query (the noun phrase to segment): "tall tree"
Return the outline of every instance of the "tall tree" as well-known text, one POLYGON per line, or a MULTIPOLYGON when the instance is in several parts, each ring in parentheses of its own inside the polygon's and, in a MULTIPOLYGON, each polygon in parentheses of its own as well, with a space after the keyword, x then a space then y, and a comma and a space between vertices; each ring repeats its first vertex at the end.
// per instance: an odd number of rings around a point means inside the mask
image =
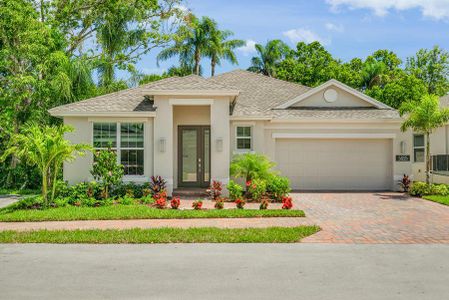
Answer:
POLYGON ((449 108, 440 108, 439 96, 434 95, 425 95, 420 102, 407 102, 402 105, 399 111, 401 115, 405 115, 406 118, 401 127, 402 132, 408 129, 411 129, 416 132, 424 134, 426 137, 426 183, 430 184, 430 168, 431 164, 430 155, 430 134, 436 129, 443 126, 449 122, 449 108))
POLYGON ((251 66, 247 69, 250 71, 263 74, 271 77, 275 77, 276 73, 275 66, 279 63, 289 54, 291 50, 283 41, 279 40, 271 40, 266 43, 266 45, 256 44, 255 46, 258 56, 253 57, 251 60, 251 66))
POLYGON ((373 88, 374 86, 383 84, 387 79, 387 71, 386 73, 387 68, 385 64, 381 61, 371 60, 373 59, 368 59, 363 65, 361 72, 362 80, 362 89, 365 90, 373 88))
POLYGON ((236 55, 234 51, 237 48, 246 45, 244 41, 236 39, 228 40, 229 37, 233 35, 233 32, 226 30, 223 31, 218 29, 217 27, 212 27, 211 29, 209 42, 206 51, 206 55, 210 58, 211 64, 211 76, 215 76, 215 69, 217 65, 220 65, 223 59, 229 61, 234 64, 238 63, 236 55))
POLYGON ((407 59, 406 68, 407 72, 422 80, 427 86, 428 93, 441 96, 447 93, 449 89, 449 82, 448 78, 449 74, 449 53, 437 46, 436 46, 431 49, 422 49, 417 52, 416 55, 407 59))
POLYGON ((167 60, 178 55, 180 63, 182 67, 193 65, 193 73, 200 76, 200 70, 201 58, 206 55, 211 31, 217 26, 215 21, 207 17, 203 17, 200 19, 191 14, 188 18, 186 26, 181 26, 178 31, 173 45, 161 51, 157 57, 158 61, 167 60))
POLYGON ((340 62, 334 59, 330 53, 318 42, 313 42, 309 44, 302 42, 298 43, 295 51, 292 51, 288 57, 278 64, 276 68, 276 77, 282 79, 299 83, 304 85, 313 87, 321 84, 333 78, 336 78, 339 71, 340 62))

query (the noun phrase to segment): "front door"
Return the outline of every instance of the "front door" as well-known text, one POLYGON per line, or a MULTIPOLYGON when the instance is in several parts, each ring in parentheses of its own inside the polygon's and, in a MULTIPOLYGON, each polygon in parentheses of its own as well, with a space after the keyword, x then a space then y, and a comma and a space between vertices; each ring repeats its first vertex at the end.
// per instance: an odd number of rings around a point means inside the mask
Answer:
POLYGON ((210 182, 210 126, 178 126, 178 187, 208 187, 210 182))

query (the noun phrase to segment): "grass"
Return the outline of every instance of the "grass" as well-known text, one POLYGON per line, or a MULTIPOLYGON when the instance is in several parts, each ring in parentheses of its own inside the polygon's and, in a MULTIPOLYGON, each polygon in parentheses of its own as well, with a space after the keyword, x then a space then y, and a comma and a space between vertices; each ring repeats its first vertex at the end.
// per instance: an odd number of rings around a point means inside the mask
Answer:
POLYGON ((39 243, 72 244, 78 243, 87 244, 132 244, 155 243, 291 243, 298 242, 303 238, 318 232, 320 228, 316 226, 285 227, 256 228, 234 229, 204 228, 190 228, 186 229, 172 228, 138 229, 116 230, 66 230, 50 231, 46 230, 30 231, 6 231, 0 232, 0 243, 39 243))
POLYGON ((449 196, 434 195, 431 195, 427 196, 423 196, 424 199, 439 203, 445 205, 449 205, 449 196))
POLYGON ((40 190, 28 189, 0 189, 0 195, 33 195, 40 194, 41 192, 40 190))
POLYGON ((166 209, 162 210, 149 207, 142 205, 113 205, 115 206, 93 207, 74 207, 72 206, 60 208, 52 208, 44 210, 19 210, 9 211, 6 207, 0 214, 0 221, 7 222, 46 221, 94 220, 142 219, 181 219, 204 218, 243 218, 276 217, 305 217, 304 211, 298 210, 261 210, 239 209, 209 210, 180 210, 166 209))

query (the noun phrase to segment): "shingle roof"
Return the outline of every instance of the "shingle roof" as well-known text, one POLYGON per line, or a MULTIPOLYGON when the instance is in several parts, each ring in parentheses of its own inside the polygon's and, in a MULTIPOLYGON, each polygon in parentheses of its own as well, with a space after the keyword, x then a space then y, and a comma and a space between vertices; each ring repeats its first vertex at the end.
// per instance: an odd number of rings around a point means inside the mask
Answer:
POLYGON ((199 94, 206 91, 214 91, 221 92, 232 91, 230 88, 216 82, 210 81, 196 75, 191 75, 183 77, 171 77, 136 87, 116 92, 69 104, 53 108, 48 111, 52 114, 56 115, 68 112, 72 113, 107 112, 115 113, 124 112, 133 112, 154 111, 154 107, 147 101, 144 101, 144 96, 149 95, 153 95, 158 92, 171 91, 198 91, 199 94))
MULTIPOLYGON (((284 109, 273 109, 276 107, 293 99, 310 90, 311 88, 298 84, 284 81, 240 69, 207 79, 194 75, 167 78, 133 88, 53 108, 49 112, 53 115, 101 113, 107 114, 156 111, 151 102, 145 100, 143 96, 175 92, 181 94, 188 91, 200 94, 209 92, 238 94, 232 116, 239 117, 254 117, 288 119, 386 119, 399 118, 397 111, 392 109, 340 109, 336 108, 320 109, 294 109, 290 108, 284 109)), ((449 105, 449 96, 447 100, 449 105)))
POLYGON ((234 107, 233 116, 244 116, 248 117, 255 116, 271 116, 271 109, 308 91, 311 88, 294 83, 292 83, 251 72, 242 70, 235 70, 230 72, 219 75, 209 79, 208 80, 232 87, 241 91, 236 102, 236 106, 234 107))

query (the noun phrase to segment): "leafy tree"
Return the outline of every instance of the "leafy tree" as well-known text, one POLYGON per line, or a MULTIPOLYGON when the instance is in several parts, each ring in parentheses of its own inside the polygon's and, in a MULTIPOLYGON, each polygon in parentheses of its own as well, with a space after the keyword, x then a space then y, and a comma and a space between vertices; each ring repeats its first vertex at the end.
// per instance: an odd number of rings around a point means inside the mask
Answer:
POLYGON ((336 78, 339 71, 340 63, 334 59, 330 53, 318 42, 313 42, 309 44, 303 42, 297 43, 296 51, 291 51, 290 55, 276 67, 276 76, 277 78, 299 83, 304 85, 313 87, 321 84, 333 78, 336 78))
POLYGON ((381 49, 374 52, 369 58, 374 60, 378 62, 382 62, 385 66, 388 71, 393 72, 397 70, 402 63, 402 60, 393 52, 389 50, 385 49, 381 49))
POLYGON ((185 26, 181 26, 177 32, 174 44, 160 52, 157 57, 158 61, 167 60, 178 55, 180 64, 183 67, 193 65, 193 73, 200 76, 200 68, 201 58, 206 55, 206 53, 210 39, 210 34, 213 29, 217 27, 216 22, 208 17, 203 17, 200 19, 192 14, 188 17, 187 23, 185 26))
POLYGON ((401 126, 401 130, 405 131, 410 128, 414 131, 426 135, 426 183, 430 184, 430 168, 431 164, 430 155, 430 134, 436 129, 443 126, 449 122, 449 108, 440 108, 439 96, 433 95, 425 95, 420 102, 406 102, 401 106, 399 111, 402 116, 405 115, 406 119, 401 126))
POLYGON ((93 167, 91 173, 95 179, 100 181, 103 185, 104 197, 105 199, 109 198, 109 191, 112 186, 118 184, 121 180, 124 174, 123 165, 117 164, 117 155, 110 147, 109 149, 97 151, 94 155, 94 160, 93 167))
POLYGON ((386 74, 387 67, 383 62, 379 61, 371 60, 367 60, 364 64, 361 71, 362 83, 362 89, 366 90, 383 84, 387 79, 387 72, 386 74))
POLYGON ((234 50, 239 47, 245 45, 244 41, 236 39, 230 40, 227 39, 234 34, 230 31, 221 31, 216 27, 212 27, 210 33, 210 37, 208 45, 206 49, 206 56, 210 58, 211 62, 211 76, 215 76, 215 71, 216 65, 220 65, 222 59, 229 61, 234 64, 238 63, 234 50))
POLYGON ((406 71, 424 82, 427 86, 427 92, 430 94, 436 94, 440 96, 446 94, 449 89, 449 83, 448 79, 449 73, 449 53, 437 46, 429 50, 427 49, 422 49, 417 52, 416 55, 407 59, 406 67, 406 71))
POLYGON ((251 66, 247 69, 250 71, 263 74, 272 77, 276 77, 276 65, 280 63, 284 59, 285 59, 291 50, 285 43, 280 40, 271 40, 266 43, 266 45, 256 44, 255 46, 258 56, 251 58, 251 66))
POLYGON ((90 145, 82 144, 73 144, 64 138, 64 134, 73 131, 73 128, 65 125, 61 126, 53 126, 32 124, 25 127, 23 131, 13 136, 9 143, 7 149, 2 156, 2 160, 11 155, 15 155, 29 165, 37 167, 40 171, 42 182, 42 195, 46 207, 54 199, 56 183, 62 167, 63 163, 73 161, 77 155, 81 156, 85 154, 85 151, 91 149, 90 145))

